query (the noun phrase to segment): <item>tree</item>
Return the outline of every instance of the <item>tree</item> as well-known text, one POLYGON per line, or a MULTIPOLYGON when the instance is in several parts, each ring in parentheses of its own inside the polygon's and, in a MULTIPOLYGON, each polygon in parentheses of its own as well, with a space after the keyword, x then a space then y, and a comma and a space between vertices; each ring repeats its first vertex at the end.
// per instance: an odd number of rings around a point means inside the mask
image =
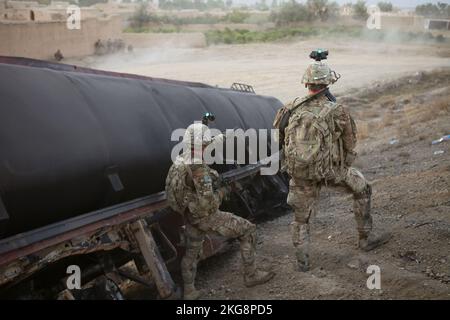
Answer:
POLYGON ((158 20, 157 19, 157 17, 150 14, 147 10, 147 4, 145 3, 141 3, 134 13, 130 18, 130 23, 131 27, 136 28, 141 28, 147 25, 152 21, 158 20))
POLYGON ((367 19, 369 16, 367 9, 366 2, 362 0, 358 0, 353 6, 353 10, 354 12, 353 16, 355 19, 362 20, 367 20, 367 19))
POLYGON ((271 7, 274 8, 278 7, 278 0, 272 0, 272 2, 271 7))
POLYGON ((245 21, 250 15, 249 13, 234 9, 232 12, 226 15, 225 20, 230 22, 233 23, 244 23, 245 21))
POLYGON ((79 0, 78 3, 79 6, 82 7, 89 6, 93 5, 97 3, 105 3, 108 1, 106 0, 79 0))
POLYGON ((256 5, 257 9, 264 11, 268 10, 270 8, 267 5, 266 0, 260 0, 260 2, 256 5))
POLYGON ((429 3, 417 6, 415 10, 418 15, 421 15, 426 17, 435 18, 450 18, 450 5, 449 5, 445 3, 438 2, 437 4, 429 3))
POLYGON ((287 25, 300 22, 306 21, 310 21, 312 18, 306 6, 302 4, 292 1, 293 2, 284 3, 280 8, 279 12, 272 11, 270 18, 273 22, 275 22, 277 26, 287 25))
POLYGON ((200 10, 205 10, 206 8, 206 4, 204 0, 194 0, 194 8, 200 10))
POLYGON ((379 1, 377 5, 381 12, 392 12, 393 8, 392 3, 388 2, 385 2, 381 1, 380 3, 379 1))
POLYGON ((307 0, 306 4, 308 9, 308 10, 313 17, 318 18, 322 21, 326 21, 328 19, 329 11, 329 7, 328 0, 307 0))
POLYGON ((339 10, 340 8, 338 3, 336 2, 330 2, 327 7, 328 15, 328 19, 334 19, 338 18, 339 14, 339 10))
POLYGON ((218 8, 225 8, 225 4, 223 0, 207 0, 206 5, 207 3, 207 7, 211 9, 218 8))

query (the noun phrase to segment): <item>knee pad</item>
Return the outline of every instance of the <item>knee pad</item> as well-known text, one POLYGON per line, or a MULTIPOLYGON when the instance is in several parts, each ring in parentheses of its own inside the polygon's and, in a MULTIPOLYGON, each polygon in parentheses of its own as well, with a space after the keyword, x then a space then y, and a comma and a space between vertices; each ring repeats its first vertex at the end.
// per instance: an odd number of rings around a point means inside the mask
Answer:
POLYGON ((356 200, 363 199, 370 199, 372 194, 372 188, 370 184, 368 182, 362 192, 356 193, 354 193, 354 197, 356 200))
POLYGON ((295 221, 291 223, 291 227, 292 241, 295 247, 297 247, 306 243, 309 242, 309 224, 301 223, 295 221))

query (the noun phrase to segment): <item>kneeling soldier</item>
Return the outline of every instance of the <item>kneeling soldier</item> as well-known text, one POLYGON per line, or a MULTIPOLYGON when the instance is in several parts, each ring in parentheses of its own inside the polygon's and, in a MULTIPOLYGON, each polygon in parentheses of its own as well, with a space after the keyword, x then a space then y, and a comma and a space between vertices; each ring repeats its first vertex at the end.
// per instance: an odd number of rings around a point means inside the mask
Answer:
POLYGON ((208 127, 200 123, 196 123, 188 127, 183 140, 188 151, 178 157, 170 169, 166 181, 166 192, 169 204, 177 212, 184 213, 186 225, 186 252, 181 262, 181 268, 184 285, 184 299, 196 299, 200 298, 200 292, 196 290, 194 285, 198 261, 200 257, 204 238, 207 233, 215 233, 228 238, 239 238, 242 259, 244 267, 244 282, 246 286, 250 287, 267 282, 273 277, 274 273, 260 270, 256 267, 255 254, 256 226, 247 220, 228 212, 218 210, 227 191, 225 187, 219 189, 215 187, 218 183, 219 174, 203 162, 203 154, 205 147, 212 142, 208 127))

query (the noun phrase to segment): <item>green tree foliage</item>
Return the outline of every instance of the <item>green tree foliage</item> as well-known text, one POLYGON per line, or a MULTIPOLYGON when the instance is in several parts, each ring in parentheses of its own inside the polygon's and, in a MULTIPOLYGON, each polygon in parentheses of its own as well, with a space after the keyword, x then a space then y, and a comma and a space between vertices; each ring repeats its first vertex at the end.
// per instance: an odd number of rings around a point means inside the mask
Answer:
POLYGON ((134 13, 129 19, 131 28, 141 29, 145 26, 146 26, 151 22, 159 23, 159 20, 157 16, 152 14, 147 11, 147 4, 145 3, 141 3, 134 13))
POLYGON ((393 8, 393 7, 392 3, 388 2, 385 2, 381 1, 380 3, 379 1, 377 5, 381 12, 392 12, 393 8))
POLYGON ((286 3, 282 5, 278 12, 272 11, 271 14, 271 20, 279 26, 292 24, 305 21, 310 21, 311 17, 305 5, 292 1, 293 2, 286 3))
POLYGON ((225 8, 225 4, 223 0, 207 0, 207 8, 213 9, 214 8, 219 8, 223 9, 225 8))
POLYGON ((328 0, 307 0, 306 3, 307 8, 309 12, 314 18, 319 19, 322 21, 326 21, 328 18, 329 13, 328 8, 328 0))
POLYGON ((269 8, 267 4, 267 1, 265 0, 260 0, 256 5, 255 7, 259 10, 264 11, 270 10, 269 9, 269 8))
POLYGON ((353 16, 355 19, 362 20, 367 20, 367 19, 369 16, 367 9, 366 2, 362 0, 358 0, 353 6, 353 16))
MULTIPOLYGON (((223 8, 227 7, 224 0, 159 0, 159 7, 162 9, 194 9, 203 10, 208 9, 223 8)), ((230 6, 231 4, 233 2, 230 2, 230 6)))
POLYGON ((417 6, 415 10, 415 12, 419 15, 420 15, 431 18, 450 18, 450 5, 445 3, 439 2, 437 4, 429 3, 417 6))
POLYGON ((247 12, 242 11, 234 9, 231 13, 228 13, 225 17, 225 21, 233 23, 244 23, 245 20, 250 17, 250 14, 247 12))
POLYGON ((79 0, 78 2, 78 6, 82 7, 86 6, 90 6, 95 4, 98 3, 105 3, 108 1, 106 0, 79 0))
POLYGON ((205 1, 201 0, 194 0, 193 3, 194 8, 195 8, 202 11, 207 9, 207 5, 206 5, 205 1))
POLYGON ((333 17, 337 16, 339 7, 336 2, 330 2, 327 0, 307 0, 305 4, 299 3, 292 1, 284 4, 276 11, 271 11, 271 20, 277 24, 278 26, 294 24, 299 22, 322 21, 326 21, 333 17))

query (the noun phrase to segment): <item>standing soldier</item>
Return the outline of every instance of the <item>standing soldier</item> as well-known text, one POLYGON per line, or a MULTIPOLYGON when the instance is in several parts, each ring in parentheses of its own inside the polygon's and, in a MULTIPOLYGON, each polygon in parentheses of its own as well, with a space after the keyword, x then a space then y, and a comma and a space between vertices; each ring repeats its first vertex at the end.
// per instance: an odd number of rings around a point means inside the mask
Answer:
POLYGON ((61 52, 59 48, 56 52, 55 51, 54 57, 56 61, 60 61, 64 59, 64 57, 61 52))
POLYGON ((268 282, 275 274, 256 268, 255 256, 256 226, 247 220, 231 213, 220 211, 219 208, 226 192, 226 187, 218 188, 218 173, 203 162, 203 153, 206 146, 213 142, 208 127, 200 123, 195 123, 188 127, 183 140, 186 152, 179 156, 171 167, 166 180, 166 193, 169 205, 175 211, 184 214, 186 227, 185 231, 186 239, 186 251, 181 263, 181 270, 184 283, 184 299, 190 300, 199 298, 201 294, 196 290, 194 285, 198 261, 201 255, 204 236, 208 233, 215 233, 228 238, 239 238, 241 254, 244 267, 244 284, 249 287, 268 282))
POLYGON ((285 166, 291 179, 287 202, 294 210, 294 220, 292 224, 292 239, 295 250, 299 271, 309 271, 310 217, 316 214, 320 190, 323 185, 341 187, 353 195, 353 207, 359 238, 358 247, 365 251, 371 250, 388 241, 391 235, 387 233, 378 236, 372 232, 371 201, 371 186, 361 173, 351 166, 356 156, 354 149, 356 144, 356 127, 354 121, 345 107, 335 102, 334 98, 328 90, 328 85, 332 84, 340 78, 324 63, 319 59, 307 68, 302 81, 310 92, 305 98, 297 98, 279 111, 273 125, 280 129, 280 140, 284 139, 285 166))

